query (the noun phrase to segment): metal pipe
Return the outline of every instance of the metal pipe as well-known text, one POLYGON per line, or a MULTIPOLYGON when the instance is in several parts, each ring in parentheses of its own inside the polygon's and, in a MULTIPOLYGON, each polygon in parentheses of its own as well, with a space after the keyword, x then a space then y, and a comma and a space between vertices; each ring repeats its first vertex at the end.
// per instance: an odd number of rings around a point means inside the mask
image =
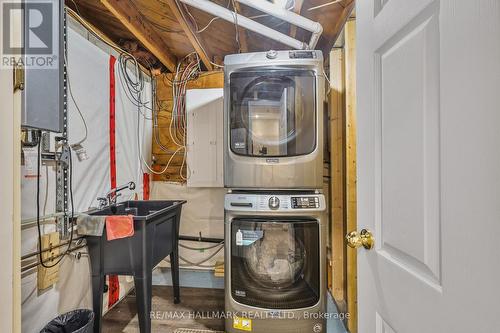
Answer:
POLYGON ((212 238, 201 237, 191 236, 186 236, 180 235, 179 238, 179 240, 190 241, 195 241, 210 243, 220 243, 224 241, 224 239, 212 238))
MULTIPOLYGON (((49 247, 49 248, 42 249, 42 253, 48 252, 61 247, 69 244, 69 241, 67 241, 57 245, 49 247)), ((31 257, 36 256, 40 254, 40 251, 37 250, 37 251, 24 255, 21 258, 21 260, 25 260, 31 257)), ((82 239, 84 239, 84 237, 80 237, 73 239, 73 242, 82 239)))
MULTIPOLYGON (((23 267, 21 269, 21 273, 22 273, 38 266, 39 264, 40 266, 40 262, 37 260, 38 261, 34 263, 23 267)), ((53 257, 43 263, 47 263, 67 254, 66 251, 65 253, 61 253, 58 255, 53 257)), ((83 248, 87 245, 82 245, 78 246, 69 250, 68 253, 70 253, 82 248, 83 248)))
POLYGON ((322 25, 318 22, 313 21, 296 13, 279 6, 267 1, 263 0, 235 0, 241 3, 251 7, 287 22, 311 32, 312 34, 308 47, 310 49, 314 49, 323 31, 322 25))
POLYGON ((252 31, 274 40, 275 40, 296 49, 309 49, 308 45, 298 40, 264 25, 250 19, 245 16, 236 13, 226 8, 216 4, 208 0, 179 0, 182 2, 190 6, 194 7, 230 22, 234 24, 236 16, 238 25, 252 31))
MULTIPOLYGON (((62 213, 57 213, 49 214, 44 216, 40 216, 39 220, 41 221, 51 219, 53 219, 64 215, 64 213, 60 212, 62 213)), ((21 223, 24 224, 35 222, 38 220, 36 219, 38 218, 35 217, 31 218, 23 219, 21 223)))

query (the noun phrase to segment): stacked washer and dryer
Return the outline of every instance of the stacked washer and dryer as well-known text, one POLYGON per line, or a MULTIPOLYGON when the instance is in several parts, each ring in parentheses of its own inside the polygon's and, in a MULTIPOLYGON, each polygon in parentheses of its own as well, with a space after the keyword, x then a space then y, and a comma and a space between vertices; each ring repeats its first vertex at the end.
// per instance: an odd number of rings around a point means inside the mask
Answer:
POLYGON ((326 326, 321 314, 325 312, 326 280, 325 264, 326 258, 326 203, 323 194, 323 109, 325 92, 322 51, 270 51, 269 52, 229 55, 225 59, 224 116, 224 182, 228 192, 225 198, 225 305, 227 314, 226 332, 253 332, 257 333, 282 332, 326 332, 326 326))

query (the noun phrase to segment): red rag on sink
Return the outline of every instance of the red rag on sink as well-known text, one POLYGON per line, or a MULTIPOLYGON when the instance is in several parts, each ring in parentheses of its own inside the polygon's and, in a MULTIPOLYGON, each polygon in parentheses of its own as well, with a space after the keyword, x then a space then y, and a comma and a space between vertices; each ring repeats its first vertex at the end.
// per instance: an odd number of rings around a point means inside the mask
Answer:
POLYGON ((107 240, 109 241, 124 238, 130 237, 134 235, 134 228, 133 215, 112 215, 106 217, 106 230, 107 240))

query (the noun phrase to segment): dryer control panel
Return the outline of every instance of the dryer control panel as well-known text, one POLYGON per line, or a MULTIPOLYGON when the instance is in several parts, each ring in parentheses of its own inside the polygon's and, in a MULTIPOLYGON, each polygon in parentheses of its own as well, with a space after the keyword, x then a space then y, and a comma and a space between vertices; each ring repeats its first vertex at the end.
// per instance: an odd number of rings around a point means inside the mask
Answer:
POLYGON ((318 196, 307 196, 303 197, 291 197, 291 208, 296 209, 309 209, 318 208, 320 207, 320 203, 319 198, 318 196))

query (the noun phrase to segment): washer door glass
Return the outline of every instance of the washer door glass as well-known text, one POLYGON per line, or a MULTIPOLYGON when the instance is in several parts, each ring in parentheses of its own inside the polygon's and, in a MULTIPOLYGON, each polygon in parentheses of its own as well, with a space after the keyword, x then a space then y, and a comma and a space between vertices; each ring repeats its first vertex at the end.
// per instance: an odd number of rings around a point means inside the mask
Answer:
POLYGON ((313 71, 304 70, 263 69, 258 71, 235 72, 230 75, 230 133, 231 149, 235 154, 247 156, 274 157, 280 157, 306 155, 314 151, 316 144, 316 116, 315 85, 316 79, 313 71))
POLYGON ((231 226, 231 290, 233 298, 238 302, 247 305, 270 309, 296 309, 314 306, 319 300, 319 266, 320 260, 319 253, 319 226, 317 221, 311 220, 238 219, 233 220, 231 226))

